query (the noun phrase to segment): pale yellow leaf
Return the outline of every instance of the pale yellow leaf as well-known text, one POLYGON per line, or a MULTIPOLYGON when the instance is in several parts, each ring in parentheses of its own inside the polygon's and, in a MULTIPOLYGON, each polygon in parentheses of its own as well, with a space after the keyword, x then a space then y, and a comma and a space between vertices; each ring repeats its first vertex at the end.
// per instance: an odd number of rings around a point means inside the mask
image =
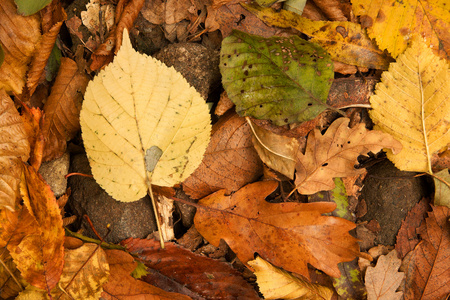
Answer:
POLYGON ((249 124, 253 134, 252 139, 254 147, 262 161, 269 167, 276 171, 277 171, 291 179, 293 179, 294 175, 296 160, 296 156, 299 146, 297 139, 279 135, 256 125, 248 118, 246 118, 248 124, 249 124))
POLYGON ((402 143, 404 149, 398 154, 394 155, 391 151, 387 151, 388 157, 400 170, 432 173, 430 159, 432 155, 450 142, 450 72, 447 62, 434 55, 422 40, 418 38, 403 54, 398 57, 397 62, 391 64, 388 71, 382 73, 382 82, 377 84, 375 94, 370 99, 373 110, 370 111, 370 115, 377 128, 390 134, 402 143))
POLYGON ((435 189, 434 204, 436 206, 446 206, 450 208, 450 176, 448 168, 443 170, 435 174, 434 173, 435 177, 433 177, 435 185, 435 189))
POLYGON ((363 173, 365 170, 353 168, 358 163, 356 158, 360 155, 365 155, 370 152, 376 153, 384 148, 390 148, 396 153, 401 151, 401 143, 388 134, 374 130, 367 130, 362 122, 352 128, 348 128, 349 118, 339 118, 332 123, 323 136, 318 129, 314 129, 309 135, 307 141, 307 145, 304 156, 300 151, 297 155, 296 174, 295 183, 299 193, 307 195, 313 194, 320 191, 331 190, 336 186, 332 178, 354 176, 363 173))
POLYGON ((265 299, 303 299, 318 300, 331 299, 333 292, 330 288, 316 284, 310 283, 307 281, 294 276, 287 272, 276 267, 259 257, 255 258, 257 259, 248 262, 249 265, 255 269, 255 274, 257 277, 257 281, 259 288, 265 299))
POLYGON ((113 198, 122 201, 134 201, 143 197, 147 192, 150 183, 162 186, 172 186, 182 181, 192 173, 200 163, 208 143, 211 129, 208 107, 197 91, 187 83, 180 73, 151 57, 137 52, 132 48, 127 32, 124 30, 123 43, 113 62, 97 75, 88 85, 80 116, 82 135, 94 178, 113 198))

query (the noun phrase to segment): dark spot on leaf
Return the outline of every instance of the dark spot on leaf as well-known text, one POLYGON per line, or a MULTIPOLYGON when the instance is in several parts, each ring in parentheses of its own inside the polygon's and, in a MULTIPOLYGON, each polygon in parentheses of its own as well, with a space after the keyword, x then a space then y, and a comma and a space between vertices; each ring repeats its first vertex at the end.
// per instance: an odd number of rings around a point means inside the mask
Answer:
POLYGON ((228 58, 231 58, 231 55, 228 55, 228 58))
POLYGON ((350 144, 350 141, 347 141, 347 144, 350 144))
POLYGON ((248 70, 245 70, 244 73, 245 76, 248 76, 249 73, 248 70))
POLYGON ((401 29, 399 30, 403 37, 404 36, 405 36, 409 34, 410 32, 411 31, 407 28, 405 27, 401 27, 403 28, 399 28, 401 29))
POLYGON ((288 118, 285 118, 284 121, 286 123, 288 123, 289 119, 288 121, 288 118))
POLYGON ((327 30, 327 26, 325 26, 327 25, 323 26, 318 30, 322 31, 326 31, 327 30))
POLYGON ((306 105, 311 106, 312 106, 312 103, 309 103, 306 105))
POLYGON ((322 164, 322 167, 326 167, 328 164, 329 163, 326 163, 322 164))
POLYGON ((349 35, 348 34, 346 30, 343 26, 337 26, 336 28, 336 32, 337 32, 344 38, 345 38, 349 35))
POLYGON ((369 16, 368 15, 364 15, 360 17, 360 21, 362 28, 367 28, 372 27, 373 23, 373 19, 369 16))
POLYGON ((244 90, 241 90, 240 92, 241 94, 244 93, 244 90))
POLYGON ((259 105, 259 108, 262 108, 263 106, 264 105, 259 105))
POLYGON ((250 64, 249 67, 250 70, 252 68, 252 64, 250 64))
POLYGON ((225 66, 227 66, 227 63, 222 64, 225 66))
POLYGON ((260 54, 262 53, 258 53, 257 56, 258 59, 260 59, 262 55, 260 54))
POLYGON ((384 21, 386 19, 386 15, 384 14, 382 10, 380 10, 377 15, 376 20, 376 22, 380 23, 384 21))

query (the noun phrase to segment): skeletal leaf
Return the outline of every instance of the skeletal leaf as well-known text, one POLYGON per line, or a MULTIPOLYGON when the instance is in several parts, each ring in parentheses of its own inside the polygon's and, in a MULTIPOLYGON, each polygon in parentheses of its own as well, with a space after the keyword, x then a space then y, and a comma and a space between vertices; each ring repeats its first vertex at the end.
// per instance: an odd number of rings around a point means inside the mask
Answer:
POLYGON ((376 128, 388 133, 401 142, 403 146, 403 150, 395 156, 391 151, 387 151, 388 157, 400 170, 432 173, 431 168, 431 159, 432 155, 448 144, 450 140, 450 71, 447 62, 441 59, 432 52, 421 39, 417 39, 405 52, 397 58, 397 62, 391 64, 388 71, 383 73, 381 82, 377 84, 375 94, 370 99, 373 110, 370 111, 370 115, 375 124, 376 128))
POLYGON ((192 173, 200 163, 209 140, 211 128, 208 107, 196 90, 189 85, 182 75, 153 58, 139 53, 132 48, 127 31, 124 31, 123 43, 113 62, 102 71, 88 84, 80 116, 82 135, 94 178, 113 198, 122 201, 136 201, 144 196, 151 184, 163 186, 172 186, 182 181, 192 173))

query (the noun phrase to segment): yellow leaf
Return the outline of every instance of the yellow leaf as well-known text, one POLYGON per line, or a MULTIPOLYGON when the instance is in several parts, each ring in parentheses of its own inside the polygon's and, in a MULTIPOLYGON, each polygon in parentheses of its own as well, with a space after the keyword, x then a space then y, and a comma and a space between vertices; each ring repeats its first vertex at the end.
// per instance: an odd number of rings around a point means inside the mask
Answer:
POLYGON ((320 191, 333 189, 336 186, 332 178, 354 176, 360 174, 363 170, 354 168, 358 155, 365 155, 369 152, 377 152, 384 148, 390 148, 396 153, 401 150, 401 143, 388 134, 374 130, 367 130, 362 122, 352 128, 348 128, 349 118, 339 118, 332 123, 323 136, 318 129, 313 130, 308 137, 306 150, 304 156, 300 151, 297 155, 296 174, 295 183, 299 193, 307 195, 313 194, 320 191))
POLYGON ((143 197, 152 184, 163 186, 172 186, 184 180, 199 166, 208 143, 211 129, 208 107, 204 100, 194 88, 190 86, 180 73, 153 58, 137 52, 132 48, 127 31, 124 31, 122 46, 113 62, 102 71, 88 85, 80 116, 82 135, 94 178, 113 198, 122 201, 135 201, 143 197))
POLYGON ((254 260, 247 263, 255 269, 255 274, 257 277, 257 282, 261 292, 265 299, 303 299, 318 300, 331 299, 333 292, 330 288, 316 284, 310 283, 307 281, 294 276, 276 267, 259 257, 254 260))
POLYGON ((397 62, 390 65, 389 70, 382 74, 382 82, 377 84, 375 94, 370 99, 373 110, 370 111, 370 115, 377 128, 392 135, 402 143, 403 149, 399 154, 395 155, 390 151, 386 151, 388 157, 400 170, 432 173, 430 160, 432 155, 450 142, 450 73, 447 62, 434 55, 422 40, 417 40, 403 54, 398 57, 397 62))
POLYGON ((293 180, 296 162, 295 158, 299 147, 299 143, 296 139, 276 134, 270 131, 256 125, 246 116, 247 123, 249 124, 253 134, 252 139, 254 147, 262 161, 269 167, 276 171, 277 171, 293 180))
POLYGON ((407 0, 399 1, 395 0, 381 1, 352 0, 352 6, 354 14, 360 17, 360 21, 363 28, 367 28, 367 32, 371 38, 375 39, 381 50, 387 49, 392 55, 395 58, 405 51, 413 36, 416 35, 426 38, 427 45, 432 45, 432 47, 441 57, 450 59, 450 10, 448 6, 448 0, 407 0))
POLYGON ((446 206, 450 208, 450 176, 448 168, 443 170, 435 174, 436 175, 432 178, 434 179, 435 187, 434 206, 446 206))

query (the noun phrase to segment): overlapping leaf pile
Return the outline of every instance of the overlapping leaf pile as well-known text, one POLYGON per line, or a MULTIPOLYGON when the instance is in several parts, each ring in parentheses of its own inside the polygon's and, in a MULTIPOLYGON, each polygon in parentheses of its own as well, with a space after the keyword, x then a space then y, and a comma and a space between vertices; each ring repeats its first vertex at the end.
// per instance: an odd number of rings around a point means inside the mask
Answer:
POLYGON ((63 298, 86 299, 136 297, 148 299, 259 298, 257 291, 230 265, 191 252, 170 241, 163 250, 154 239, 127 239, 120 246, 92 240, 70 231, 64 237, 62 199, 57 199, 37 170, 41 163, 61 156, 80 130, 95 180, 116 200, 132 202, 152 191, 152 184, 169 187, 181 183, 177 190, 199 200, 193 226, 182 238, 199 241, 191 249, 220 247, 223 240, 254 276, 265 299, 330 299, 338 294, 343 298, 440 299, 449 294, 450 196, 449 154, 450 130, 449 11, 444 0, 390 1, 379 2, 319 0, 308 1, 300 10, 292 9, 292 1, 270 7, 274 0, 242 4, 238 1, 119 1, 112 19, 113 5, 101 5, 93 0, 81 18, 73 17, 65 23, 71 33, 86 49, 85 53, 62 51, 74 59, 63 57, 55 42, 66 14, 59 1, 40 0, 32 2, 7 0, 0 3, 0 41, 4 56, 0 71, 0 269, 0 298, 34 299, 63 298), (425 198, 411 211, 398 232, 396 250, 386 253, 365 270, 363 262, 372 258, 360 249, 357 238, 348 233, 356 227, 356 218, 350 202, 357 176, 366 171, 356 167, 359 156, 383 151, 400 170, 429 173, 435 180, 434 206, 425 198), (128 37, 128 31, 152 32, 154 45, 164 37, 171 42, 197 41, 220 48, 220 69, 224 91, 218 104, 222 111, 212 128, 207 104, 180 74, 156 60, 134 50, 128 37), (337 73, 367 75, 368 68, 385 71, 380 78, 345 78, 350 84, 359 81, 360 99, 332 81, 337 73), (142 29, 132 24, 140 13, 149 25, 142 29), (350 107, 370 106, 369 115, 357 110, 346 110, 350 107), (88 85, 90 72, 105 67, 88 85), (81 31, 85 25, 92 35, 87 38, 81 31), (108 15, 97 24, 97 15, 108 15), (86 53, 92 54, 90 62, 85 61, 86 53), (224 40, 215 35, 219 30, 224 40), (8 93, 15 94, 14 103, 8 93))

